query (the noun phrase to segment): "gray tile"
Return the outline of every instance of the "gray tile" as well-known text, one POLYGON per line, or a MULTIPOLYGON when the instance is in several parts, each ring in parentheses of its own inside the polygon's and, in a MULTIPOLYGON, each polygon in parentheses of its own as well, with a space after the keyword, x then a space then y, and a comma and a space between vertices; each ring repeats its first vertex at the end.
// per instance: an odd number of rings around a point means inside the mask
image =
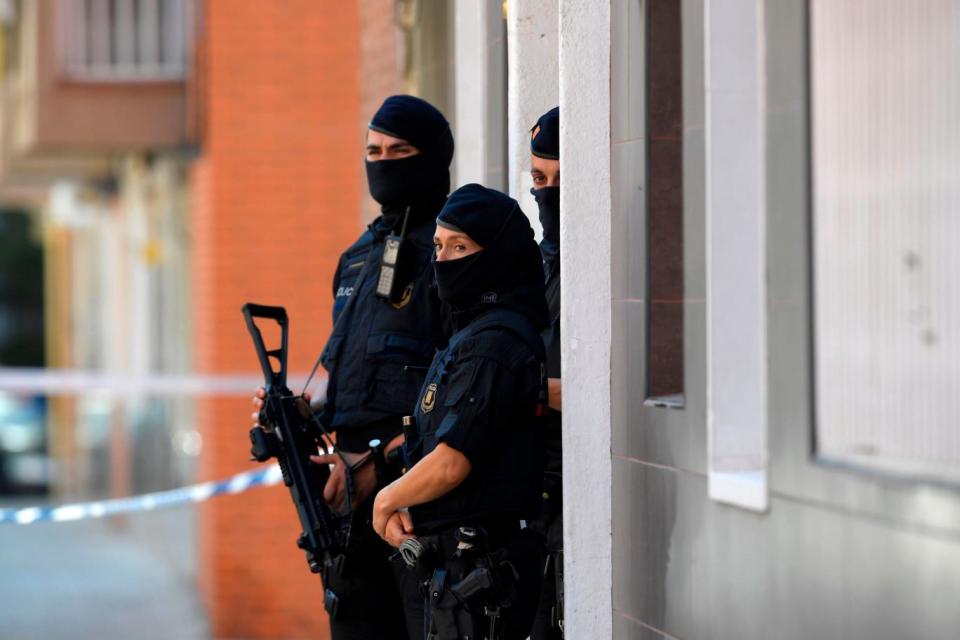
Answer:
MULTIPOLYGON (((837 491, 841 478, 835 478, 837 472, 816 469, 812 462, 814 424, 811 367, 811 362, 809 314, 803 306, 778 303, 769 305, 767 313, 768 387, 768 414, 774 417, 769 423, 770 475, 771 491, 781 491, 795 495, 842 495, 850 491, 837 491)), ((857 497, 861 507, 867 506, 861 497, 857 497)))
POLYGON ((671 640, 668 636, 651 629, 621 613, 615 611, 613 621, 613 638, 616 640, 671 640))
POLYGON ((645 6, 642 0, 627 0, 628 8, 628 57, 629 61, 628 76, 628 101, 629 105, 628 138, 633 139, 646 137, 646 35, 645 6))
POLYGON ((645 377, 645 332, 646 312, 644 303, 640 302, 614 300, 612 311, 613 346, 611 356, 612 376, 612 404, 611 408, 613 425, 612 442, 612 450, 623 455, 630 455, 631 448, 630 443, 636 437, 633 433, 637 426, 637 418, 640 414, 646 386, 645 377))
POLYGON ((651 463, 695 471, 703 472, 706 466, 705 449, 706 430, 701 417, 692 414, 685 408, 677 408, 645 405, 641 396, 631 400, 631 411, 623 438, 625 455, 635 459, 651 463))
POLYGON ((687 417, 686 430, 690 433, 682 466, 685 468, 705 472, 706 468, 706 359, 706 302, 701 301, 687 301, 684 311, 684 348, 685 352, 684 381, 685 412, 687 417))
POLYGON ((687 130, 684 135, 683 160, 683 190, 684 216, 683 225, 684 247, 684 292, 686 298, 703 299, 705 295, 706 272, 705 251, 705 210, 706 202, 705 179, 705 138, 703 129, 693 131, 687 130))
MULTIPOLYGON (((614 459, 613 533, 614 607, 617 612, 678 638, 709 638, 713 640, 746 640, 830 638, 953 638, 960 622, 960 610, 948 604, 960 596, 954 570, 960 565, 960 543, 955 539, 938 539, 911 528, 897 528, 876 520, 852 518, 849 514, 775 496, 768 514, 758 514, 716 503, 707 496, 707 480, 704 476, 614 459)), ((617 631, 633 633, 618 621, 617 631)))
MULTIPOLYGON (((615 454, 662 465, 672 466, 702 473, 706 472, 705 368, 703 362, 703 342, 704 330, 698 329, 689 340, 685 365, 686 405, 682 409, 645 406, 646 372, 644 327, 647 320, 645 304, 620 301, 614 301, 614 342, 612 356, 612 416, 613 422, 612 445, 615 454)), ((685 317, 690 316, 684 325, 693 324, 703 327, 704 304, 686 304, 685 317)))
POLYGON ((777 45, 767 47, 766 68, 767 99, 771 108, 779 110, 790 104, 806 100, 807 66, 808 49, 806 32, 807 14, 807 2, 775 2, 768 5, 765 11, 766 41, 777 45))
POLYGON ((801 112, 783 112, 767 115, 766 132, 766 147, 772 151, 767 153, 766 190, 766 204, 768 223, 767 237, 768 255, 772 257, 768 273, 770 296, 773 300, 797 300, 803 297, 807 286, 806 277, 808 247, 809 205, 810 201, 808 168, 809 148, 805 118, 801 112))
POLYGON ((704 17, 703 0, 683 0, 682 9, 683 49, 682 53, 683 75, 683 108, 685 129, 702 129, 704 125, 704 38, 703 21, 704 17))
POLYGON ((677 489, 677 473, 621 459, 614 459, 613 530, 613 607, 634 619, 656 628, 664 628, 667 616, 671 543, 676 519, 677 489))
MULTIPOLYGON (((647 320, 646 305, 639 302, 614 300, 613 305, 612 390, 612 449, 615 454, 662 465, 677 467, 705 473, 706 465, 706 436, 704 398, 705 373, 703 363, 702 338, 705 334, 701 329, 691 341, 691 349, 685 363, 686 379, 694 381, 689 391, 690 397, 689 405, 682 409, 645 406, 646 381, 645 328, 647 320)), ((698 323, 702 328, 704 304, 687 304, 684 316, 691 315, 690 323, 698 323)))
POLYGON ((612 270, 613 287, 612 294, 615 299, 644 299, 646 286, 644 272, 646 261, 646 214, 645 163, 646 147, 644 141, 638 140, 614 145, 612 149, 613 202, 612 223, 612 238, 613 264, 612 270))
POLYGON ((629 70, 631 64, 629 46, 629 38, 628 5, 622 2, 615 2, 611 4, 612 37, 611 50, 611 140, 616 143, 629 139, 630 106, 629 101, 629 70))

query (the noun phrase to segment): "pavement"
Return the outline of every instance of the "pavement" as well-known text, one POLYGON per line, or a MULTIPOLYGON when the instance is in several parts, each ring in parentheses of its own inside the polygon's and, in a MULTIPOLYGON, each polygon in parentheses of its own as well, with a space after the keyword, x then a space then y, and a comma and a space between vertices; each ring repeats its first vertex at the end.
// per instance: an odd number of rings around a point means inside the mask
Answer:
MULTIPOLYGON (((196 587, 195 512, 191 506, 155 512, 129 515, 121 518, 60 523, 39 523, 28 525, 0 525, 0 636, 3 640, 114 639, 203 640, 209 638, 207 622, 196 587)), ((28 504, 0 502, 0 507, 20 507, 28 504)))

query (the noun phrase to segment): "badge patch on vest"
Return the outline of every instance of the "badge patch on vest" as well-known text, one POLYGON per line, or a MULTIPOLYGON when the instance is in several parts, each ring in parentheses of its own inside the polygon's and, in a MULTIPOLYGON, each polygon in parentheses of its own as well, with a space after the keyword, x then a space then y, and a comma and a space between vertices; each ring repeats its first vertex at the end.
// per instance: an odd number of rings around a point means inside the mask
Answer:
POLYGON ((412 297, 412 292, 414 287, 414 283, 412 281, 404 290, 401 297, 399 301, 390 303, 396 309, 401 309, 407 305, 410 301, 412 297))
POLYGON ((430 383, 427 387, 420 404, 423 413, 428 413, 432 411, 435 405, 437 385, 436 383, 430 383))

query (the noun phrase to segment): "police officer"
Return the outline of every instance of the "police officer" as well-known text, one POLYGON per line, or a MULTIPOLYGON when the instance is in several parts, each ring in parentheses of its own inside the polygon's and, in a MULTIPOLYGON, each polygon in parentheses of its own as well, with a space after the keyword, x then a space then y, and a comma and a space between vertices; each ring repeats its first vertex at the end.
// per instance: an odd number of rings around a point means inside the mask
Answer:
POLYGON ((439 297, 451 307, 454 332, 447 347, 435 355, 406 433, 405 456, 410 471, 378 493, 374 506, 374 528, 388 543, 399 548, 422 586, 430 638, 527 638, 536 605, 542 559, 542 539, 521 527, 521 520, 535 517, 539 507, 543 469, 546 387, 541 331, 547 326, 541 258, 529 222, 513 198, 472 183, 453 192, 437 219, 435 268, 439 297))
MULTIPOLYGON (((416 401, 426 371, 437 348, 444 346, 446 333, 435 288, 432 265, 434 221, 449 192, 449 167, 455 146, 448 123, 438 109, 416 97, 402 95, 389 97, 372 118, 367 134, 366 169, 370 193, 381 206, 381 214, 341 257, 333 280, 334 326, 321 358, 330 378, 319 418, 336 436, 336 445, 348 463, 355 467, 351 475, 351 529, 342 571, 329 570, 322 576, 333 639, 408 639, 398 582, 404 576, 387 560, 392 551, 371 529, 372 493, 400 475, 401 461, 402 418, 416 401)), ((323 496, 335 510, 344 511, 348 485, 341 459, 335 454, 312 457, 314 463, 335 465, 323 496)), ((260 407, 262 392, 253 403, 260 407)))
POLYGON ((540 517, 530 525, 546 539, 547 557, 537 614, 530 640, 548 640, 562 638, 563 596, 562 460, 562 439, 561 428, 562 386, 560 378, 560 237, 559 230, 560 176, 559 147, 559 107, 555 107, 541 116, 531 130, 531 174, 534 186, 531 192, 537 201, 543 233, 540 248, 543 258, 547 301, 550 323, 543 335, 547 356, 547 370, 549 378, 550 400, 548 414, 546 467, 542 497, 542 509, 540 517))

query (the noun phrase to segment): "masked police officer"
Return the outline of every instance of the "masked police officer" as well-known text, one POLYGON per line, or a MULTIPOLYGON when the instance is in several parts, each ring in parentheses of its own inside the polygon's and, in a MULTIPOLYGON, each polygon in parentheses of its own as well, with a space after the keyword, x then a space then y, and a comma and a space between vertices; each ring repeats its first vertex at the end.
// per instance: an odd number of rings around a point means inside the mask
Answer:
POLYGON ((405 454, 409 471, 378 494, 374 506, 374 528, 388 543, 398 547, 420 583, 429 626, 428 638, 527 638, 535 611, 542 564, 542 539, 530 530, 521 530, 521 521, 535 516, 539 509, 543 469, 546 387, 543 346, 540 333, 547 325, 541 258, 529 223, 513 198, 477 185, 467 185, 453 192, 437 219, 435 268, 439 297, 451 307, 454 332, 447 347, 434 357, 406 433, 405 454))
MULTIPOLYGON (((335 465, 323 496, 335 510, 343 512, 347 503, 347 486, 351 486, 350 538, 342 571, 328 570, 322 575, 325 589, 324 605, 330 615, 333 639, 407 639, 408 635, 397 581, 403 578, 399 569, 387 560, 392 550, 371 529, 372 493, 399 475, 401 466, 402 419, 417 400, 426 370, 437 348, 444 346, 446 333, 435 288, 432 265, 434 221, 449 192, 449 167, 455 146, 448 123, 438 110, 419 98, 404 95, 388 97, 372 119, 367 133, 366 168, 370 193, 381 206, 381 214, 341 257, 333 280, 334 326, 321 359, 330 376, 319 419, 336 435, 336 445, 348 463, 355 466, 348 485, 339 455, 313 456, 314 463, 335 465)), ((261 407, 262 392, 253 401, 261 407)))
POLYGON ((543 233, 540 249, 543 257, 547 303, 551 325, 542 333, 546 350, 550 392, 550 407, 548 412, 547 453, 541 516, 530 526, 543 534, 547 545, 547 558, 537 615, 530 640, 546 640, 562 638, 563 595, 562 462, 561 408, 562 404, 562 387, 560 377, 560 237, 559 230, 560 176, 559 147, 559 107, 555 107, 540 117, 531 131, 531 174, 534 186, 531 191, 537 201, 543 233))

